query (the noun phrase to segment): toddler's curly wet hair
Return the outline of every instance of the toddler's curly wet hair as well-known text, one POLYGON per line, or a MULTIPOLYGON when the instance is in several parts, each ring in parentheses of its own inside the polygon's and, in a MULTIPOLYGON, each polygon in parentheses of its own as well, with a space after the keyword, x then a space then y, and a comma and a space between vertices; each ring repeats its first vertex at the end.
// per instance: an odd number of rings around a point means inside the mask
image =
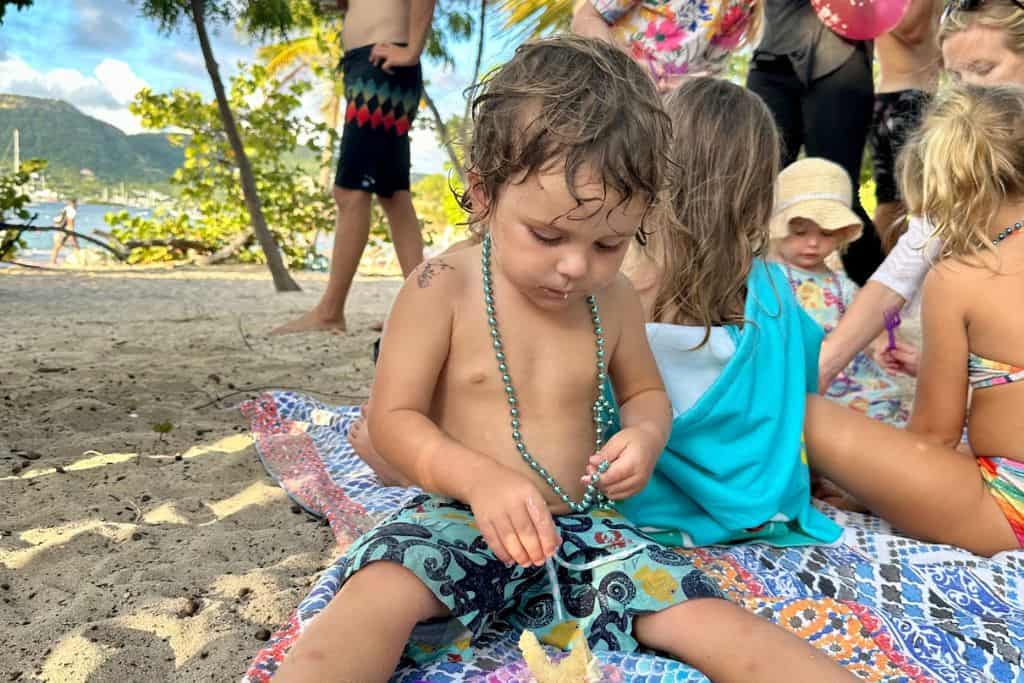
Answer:
MULTIPOLYGON (((651 78, 623 52, 604 41, 567 35, 528 42, 519 47, 511 60, 484 79, 476 91, 472 107, 473 130, 466 158, 468 185, 458 200, 470 216, 470 228, 477 234, 483 231, 491 209, 508 182, 521 182, 536 172, 549 172, 563 164, 567 187, 580 205, 589 198, 576 194, 580 170, 598 175, 604 187, 604 200, 613 192, 619 205, 638 198, 652 206, 662 188, 671 127, 651 78), (474 206, 469 195, 474 188, 483 196, 486 206, 474 206)), ((642 222, 637 236, 643 235, 642 222)))

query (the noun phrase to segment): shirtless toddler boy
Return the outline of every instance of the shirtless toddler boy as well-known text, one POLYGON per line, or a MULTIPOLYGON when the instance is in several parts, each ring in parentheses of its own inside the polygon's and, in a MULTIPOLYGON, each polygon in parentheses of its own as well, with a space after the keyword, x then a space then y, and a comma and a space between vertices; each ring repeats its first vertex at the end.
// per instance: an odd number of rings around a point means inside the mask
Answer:
POLYGON ((279 681, 386 681, 403 655, 419 661, 454 654, 459 638, 445 647, 419 647, 418 624, 455 619, 475 638, 498 618, 562 645, 578 624, 594 649, 634 650, 640 644, 682 659, 716 680, 854 680, 822 654, 781 629, 723 600, 717 587, 683 555, 654 543, 617 513, 609 502, 633 495, 645 485, 668 437, 672 413, 644 332, 642 307, 619 268, 661 187, 670 127, 653 84, 627 56, 604 42, 575 36, 527 43, 485 85, 475 101, 468 188, 463 200, 484 243, 424 263, 405 283, 390 314, 374 386, 369 428, 380 456, 427 493, 352 544, 344 561, 343 587, 299 639, 276 676, 279 681), (607 380, 614 385, 623 429, 605 441, 607 380), (543 566, 550 557, 558 568, 558 600, 543 566))

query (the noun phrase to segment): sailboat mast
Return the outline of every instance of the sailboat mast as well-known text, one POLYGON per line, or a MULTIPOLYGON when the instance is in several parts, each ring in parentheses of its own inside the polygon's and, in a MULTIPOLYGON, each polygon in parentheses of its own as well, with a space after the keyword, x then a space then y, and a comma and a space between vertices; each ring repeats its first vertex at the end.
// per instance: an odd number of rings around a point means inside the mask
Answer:
POLYGON ((19 131, 16 127, 13 131, 13 170, 16 175, 20 169, 20 135, 19 131))

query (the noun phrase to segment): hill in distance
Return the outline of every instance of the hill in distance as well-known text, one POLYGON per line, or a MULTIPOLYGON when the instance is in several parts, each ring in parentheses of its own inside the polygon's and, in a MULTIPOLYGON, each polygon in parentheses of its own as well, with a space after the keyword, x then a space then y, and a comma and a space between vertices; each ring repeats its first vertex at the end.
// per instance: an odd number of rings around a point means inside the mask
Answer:
POLYGON ((48 160, 48 171, 62 171, 77 174, 83 169, 90 169, 98 179, 109 182, 165 182, 183 161, 183 150, 171 146, 164 135, 159 133, 128 135, 115 127, 85 114, 64 101, 4 94, 0 94, 0 156, 8 160, 12 155, 11 146, 13 130, 19 129, 21 159, 40 158, 48 160))

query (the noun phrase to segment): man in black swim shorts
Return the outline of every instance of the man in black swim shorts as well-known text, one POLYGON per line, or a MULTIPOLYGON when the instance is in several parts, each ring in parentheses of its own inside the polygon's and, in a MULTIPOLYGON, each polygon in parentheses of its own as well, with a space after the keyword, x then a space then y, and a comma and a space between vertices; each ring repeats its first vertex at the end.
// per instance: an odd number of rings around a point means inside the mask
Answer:
POLYGON ((896 161, 901 149, 918 127, 926 112, 931 96, 938 84, 941 62, 936 35, 942 3, 938 0, 911 0, 901 22, 889 32, 878 37, 875 42, 875 53, 879 69, 879 78, 875 96, 873 117, 868 139, 872 153, 877 205, 874 216, 875 226, 885 251, 890 251, 904 230, 906 223, 897 180, 896 161))
POLYGON ((346 13, 341 41, 348 48, 340 64, 344 74, 346 103, 345 121, 333 194, 337 208, 335 238, 329 280, 324 294, 312 311, 274 330, 274 334, 322 330, 340 332, 346 329, 344 305, 369 235, 371 200, 374 194, 387 217, 402 274, 407 277, 423 259, 423 244, 419 221, 410 196, 410 132, 422 94, 422 73, 419 61, 430 27, 435 0, 337 0, 320 4, 346 13))

